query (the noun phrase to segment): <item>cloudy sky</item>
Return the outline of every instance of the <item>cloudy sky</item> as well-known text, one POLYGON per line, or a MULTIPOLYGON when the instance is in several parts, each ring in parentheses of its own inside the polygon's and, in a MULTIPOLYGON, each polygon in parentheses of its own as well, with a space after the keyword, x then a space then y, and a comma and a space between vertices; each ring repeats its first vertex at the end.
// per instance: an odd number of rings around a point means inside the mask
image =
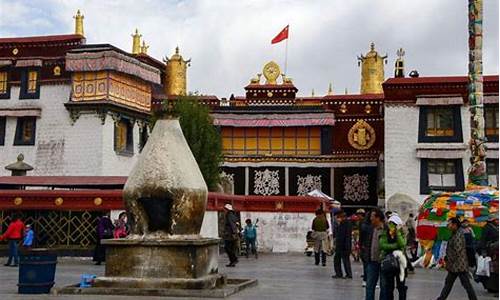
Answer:
MULTIPOLYGON (((85 33, 88 43, 109 43, 130 52, 132 41, 131 34, 137 27, 150 47, 149 54, 158 59, 172 54, 178 44, 184 57, 193 59, 188 72, 188 89, 222 97, 245 94, 243 88, 268 60, 274 60, 283 66, 285 54, 285 42, 271 46, 270 41, 286 24, 290 24, 290 38, 288 46, 288 76, 292 77, 301 95, 310 95, 313 88, 317 96, 326 93, 329 83, 333 82, 335 93, 343 93, 346 87, 350 93, 359 93, 360 73, 356 56, 369 50, 369 44, 373 41, 381 54, 388 54, 389 58, 386 68, 386 78, 392 76, 396 50, 402 46, 406 52, 406 72, 416 68, 422 76, 449 75, 465 75, 467 68, 467 0, 274 0, 203 0, 181 1, 151 0, 46 0, 0 0, 0 37, 44 35, 72 33, 74 26, 72 17, 79 7, 85 16, 85 33)), ((499 35, 498 0, 484 0, 484 45, 483 58, 485 74, 498 74, 499 35)))

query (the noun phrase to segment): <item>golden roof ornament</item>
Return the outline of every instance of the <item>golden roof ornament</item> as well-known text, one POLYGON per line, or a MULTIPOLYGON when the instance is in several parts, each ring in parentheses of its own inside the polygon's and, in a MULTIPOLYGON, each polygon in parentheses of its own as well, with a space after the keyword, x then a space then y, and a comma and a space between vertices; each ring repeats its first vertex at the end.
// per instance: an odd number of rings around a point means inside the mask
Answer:
POLYGON ((79 9, 78 8, 76 15, 72 17, 75 19, 75 34, 79 35, 84 36, 84 31, 83 22, 84 16, 81 14, 79 9))
POLYGON ((314 97, 315 95, 314 87, 311 92, 311 96, 314 97))
POLYGON ((276 80, 280 75, 281 73, 279 65, 275 62, 273 61, 269 61, 263 68, 263 74, 266 80, 266 84, 268 84, 272 85, 277 84, 276 80))
POLYGON ((372 42, 370 45, 370 51, 366 55, 362 55, 358 56, 358 66, 361 66, 361 86, 360 90, 361 94, 378 94, 383 93, 382 84, 384 80, 384 63, 386 63, 387 55, 381 57, 375 49, 375 44, 372 42))
POLYGON ((146 45, 146 43, 143 39, 141 48, 140 52, 143 54, 147 54, 148 48, 149 50, 149 45, 146 45))
POLYGON ((327 93, 327 95, 333 95, 333 86, 331 82, 330 81, 327 93))
POLYGON ((132 54, 137 54, 141 53, 141 44, 140 40, 142 36, 143 35, 139 34, 138 29, 136 29, 134 34, 130 35, 133 37, 132 54))
POLYGON ((163 60, 166 64, 165 76, 166 76, 164 88, 166 96, 183 96, 187 95, 187 67, 190 66, 191 59, 185 60, 183 58, 179 51, 179 47, 177 46, 173 55, 169 59, 166 55, 163 60))
POLYGON ((405 50, 404 52, 403 48, 399 48, 396 53, 398 57, 397 58, 395 64, 394 77, 398 78, 399 77, 405 77, 404 70, 404 60, 403 58, 405 54, 405 50))

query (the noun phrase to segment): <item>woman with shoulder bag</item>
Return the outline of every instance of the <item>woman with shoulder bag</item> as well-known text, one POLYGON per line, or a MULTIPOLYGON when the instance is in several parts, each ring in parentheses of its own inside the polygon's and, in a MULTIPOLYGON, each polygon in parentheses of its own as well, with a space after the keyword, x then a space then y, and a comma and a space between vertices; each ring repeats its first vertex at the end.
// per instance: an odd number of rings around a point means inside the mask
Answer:
POLYGON ((399 300, 406 300, 407 288, 405 285, 406 271, 407 262, 403 252, 405 248, 406 242, 402 228, 403 223, 401 219, 398 215, 394 214, 389 218, 387 226, 380 237, 380 247, 382 259, 381 266, 381 300, 394 300, 395 281, 399 296, 399 300))

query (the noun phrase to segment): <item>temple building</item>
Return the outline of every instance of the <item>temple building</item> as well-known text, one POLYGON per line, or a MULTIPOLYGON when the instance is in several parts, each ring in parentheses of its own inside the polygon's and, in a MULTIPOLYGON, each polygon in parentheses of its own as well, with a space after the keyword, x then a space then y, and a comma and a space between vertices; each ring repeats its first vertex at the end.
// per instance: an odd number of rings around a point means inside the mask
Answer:
MULTIPOLYGON (((0 38, 0 152, 0 165, 5 166, 15 161, 17 156, 22 152, 25 161, 35 168, 29 175, 117 175, 128 174, 148 137, 152 97, 157 90, 161 90, 166 70, 163 63, 152 58, 145 53, 147 49, 145 44, 138 53, 129 53, 108 44, 87 45, 83 32, 83 17, 79 11, 75 17, 75 34, 13 38, 0 38)), ((133 47, 135 51, 138 35, 136 31, 133 47)), ((1 167, 0 174, 9 175, 8 171, 1 167)))
MULTIPOLYGON (((417 77, 415 73, 413 77, 400 77, 387 79, 383 85, 384 90, 385 122, 384 127, 385 143, 385 189, 386 203, 399 199, 412 199, 420 204, 426 196, 433 191, 457 191, 464 190, 470 165, 470 152, 468 146, 470 135, 470 116, 467 92, 468 77, 464 76, 417 77)), ((483 76, 485 131, 486 135, 488 184, 498 188, 499 177, 498 152, 498 120, 499 108, 498 87, 499 76, 483 76)))
POLYGON ((222 174, 233 184, 233 193, 243 195, 278 195, 289 196, 304 195, 316 189, 339 199, 346 207, 365 206, 377 206, 380 175, 378 171, 383 150, 383 94, 375 93, 381 86, 383 81, 383 64, 372 64, 371 59, 383 60, 374 49, 372 44, 372 49, 362 60, 363 76, 362 85, 368 87, 364 94, 333 95, 332 90, 325 96, 297 97, 298 90, 291 79, 281 73, 280 67, 272 61, 264 65, 262 72, 256 75, 245 88, 245 96, 232 96, 226 105, 213 108, 213 114, 215 125, 220 127, 225 160, 222 174), (373 67, 382 77, 373 77, 367 70, 373 67))
MULTIPOLYGON (((470 132, 470 117, 465 76, 420 77, 414 70, 406 78, 403 48, 397 51, 393 77, 386 78, 384 70, 388 55, 380 55, 373 42, 366 53, 357 57, 360 68, 360 93, 334 93, 332 85, 324 95, 300 96, 297 83, 283 73, 277 63, 270 61, 244 87, 244 93, 224 97, 192 95, 209 107, 214 123, 221 135, 224 160, 221 169, 225 194, 210 192, 202 232, 205 236, 218 236, 220 213, 224 204, 230 201, 244 218, 259 219, 259 244, 262 249, 278 252, 303 251, 305 234, 309 229, 316 208, 325 204, 323 199, 304 196, 314 190, 319 190, 341 202, 348 213, 358 208, 389 207, 403 214, 416 209, 425 195, 433 191, 451 191, 464 189, 469 161, 468 143, 470 132)), ((122 188, 152 128, 151 117, 155 106, 166 100, 189 95, 187 70, 192 60, 183 58, 178 47, 161 61, 147 54, 149 48, 137 29, 133 34, 130 52, 108 44, 87 44, 84 34, 83 16, 79 11, 75 16, 74 34, 27 37, 0 38, 0 232, 4 230, 13 211, 21 211, 39 234, 40 246, 87 249, 94 243, 96 217, 99 212, 112 211, 113 215, 123 209, 122 188)), ((487 166, 489 183, 498 187, 498 75, 484 77, 485 113, 488 154, 487 166)))

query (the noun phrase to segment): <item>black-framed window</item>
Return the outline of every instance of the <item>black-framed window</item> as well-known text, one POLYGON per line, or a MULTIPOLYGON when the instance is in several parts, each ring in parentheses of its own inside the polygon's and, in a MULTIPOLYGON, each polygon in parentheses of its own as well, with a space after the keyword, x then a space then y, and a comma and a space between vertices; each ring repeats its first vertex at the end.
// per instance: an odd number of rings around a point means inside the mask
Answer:
POLYGON ((141 152, 145 145, 149 137, 148 131, 148 127, 146 126, 145 126, 140 129, 139 142, 139 152, 141 152))
POLYGON ((463 142, 460 108, 457 104, 453 106, 420 106, 419 125, 419 135, 418 142, 463 142))
POLYGON ((3 146, 5 144, 5 140, 6 124, 6 117, 0 117, 0 146, 3 146))
POLYGON ((17 120, 16 130, 14 142, 14 145, 35 145, 36 127, 36 117, 18 117, 17 120))
POLYGON ((487 170, 488 180, 488 184, 494 186, 498 188, 499 178, 499 160, 497 159, 486 159, 487 170))
POLYGON ((427 194, 433 191, 458 191, 464 189, 464 180, 462 160, 460 159, 421 159, 421 170, 420 177, 421 181, 420 190, 420 194, 427 194))
POLYGON ((495 105, 485 105, 484 107, 485 129, 485 134, 488 140, 489 141, 494 142, 498 142, 499 128, 499 108, 497 104, 493 104, 495 105))
POLYGON ((40 68, 27 68, 21 71, 21 79, 20 94, 19 99, 38 99, 40 96, 40 68))
POLYGON ((114 149, 118 154, 125 155, 133 155, 134 151, 133 140, 133 124, 130 120, 126 119, 122 119, 115 123, 114 130, 114 149))
POLYGON ((9 71, 5 69, 0 69, 0 99, 6 99, 10 98, 10 90, 9 75, 9 71))

